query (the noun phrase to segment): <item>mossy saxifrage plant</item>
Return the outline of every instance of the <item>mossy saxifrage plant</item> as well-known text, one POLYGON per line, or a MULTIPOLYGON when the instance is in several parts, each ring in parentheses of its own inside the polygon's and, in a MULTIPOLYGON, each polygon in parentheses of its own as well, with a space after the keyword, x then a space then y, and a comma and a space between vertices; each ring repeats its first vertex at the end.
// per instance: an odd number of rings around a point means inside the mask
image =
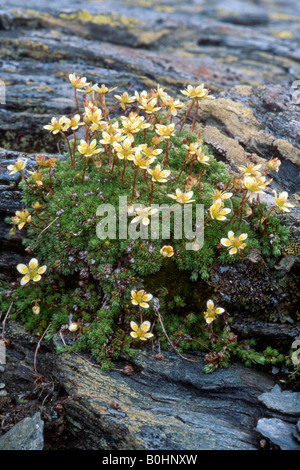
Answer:
POLYGON ((278 171, 280 161, 276 158, 268 162, 264 174, 260 174, 261 166, 251 162, 241 170, 240 178, 234 178, 227 172, 225 164, 216 160, 205 145, 200 135, 194 133, 201 99, 214 99, 202 85, 181 90, 188 102, 172 98, 159 85, 155 90, 115 95, 117 102, 109 108, 106 96, 116 89, 92 84, 71 73, 69 79, 73 87, 77 111, 74 116, 57 118, 53 117, 46 129, 65 138, 68 150, 65 160, 36 157, 37 169, 32 172, 26 170, 26 159, 20 159, 8 167, 10 173, 21 172, 25 209, 18 211, 11 221, 11 234, 27 226, 27 252, 33 255, 29 265, 18 265, 17 269, 22 275, 21 284, 1 303, 8 305, 13 302, 12 317, 20 319, 32 332, 41 334, 47 329, 47 338, 57 331, 68 331, 75 341, 63 350, 87 351, 92 354, 104 369, 109 369, 121 353, 133 354, 136 347, 150 337, 158 351, 171 347, 182 356, 185 350, 206 350, 207 372, 228 365, 231 356, 238 356, 247 364, 268 362, 268 356, 279 363, 286 358, 276 352, 265 355, 258 354, 251 346, 251 342, 239 342, 230 329, 230 318, 223 308, 215 306, 206 283, 211 265, 216 260, 221 264, 244 260, 251 249, 258 248, 264 256, 278 256, 288 237, 288 231, 272 213, 276 206, 289 212, 288 193, 275 194, 275 205, 269 212, 260 200, 260 194, 270 182, 266 180, 268 171, 278 171), (129 222, 142 230, 151 228, 152 204, 176 204, 184 209, 195 204, 204 204, 204 245, 200 250, 195 237, 193 250, 185 250, 186 239, 175 239, 171 222, 171 232, 168 239, 100 239, 95 230, 101 219, 97 212, 98 205, 109 203, 118 210, 119 196, 128 197, 128 214, 135 217, 129 222), (186 130, 186 121, 194 109, 192 125, 186 130), (121 116, 112 119, 112 109, 121 109, 121 116))

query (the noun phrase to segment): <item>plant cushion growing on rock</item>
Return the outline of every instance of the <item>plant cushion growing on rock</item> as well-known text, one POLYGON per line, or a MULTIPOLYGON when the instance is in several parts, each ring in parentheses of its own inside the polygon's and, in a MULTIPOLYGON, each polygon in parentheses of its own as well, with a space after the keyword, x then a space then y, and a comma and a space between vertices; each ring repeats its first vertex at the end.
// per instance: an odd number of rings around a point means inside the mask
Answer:
POLYGON ((64 138, 67 146, 66 158, 61 160, 39 156, 36 171, 26 171, 26 160, 16 162, 9 170, 22 174, 24 210, 11 219, 11 234, 27 228, 27 252, 36 256, 34 272, 24 265, 18 269, 24 276, 9 298, 2 296, 4 308, 13 300, 13 316, 19 318, 29 329, 41 334, 47 328, 48 338, 56 331, 67 331, 69 336, 65 350, 87 350, 106 368, 110 368, 121 353, 131 354, 147 340, 160 350, 170 346, 181 355, 185 349, 207 351, 207 372, 228 364, 231 355, 237 355, 248 364, 286 360, 277 352, 267 355, 256 353, 252 348, 253 341, 240 342, 230 329, 231 319, 222 302, 223 293, 214 290, 208 282, 213 266, 251 263, 247 258, 255 250, 272 264, 289 238, 289 231, 274 214, 275 208, 291 211, 287 193, 276 194, 273 206, 267 209, 260 197, 270 183, 269 171, 278 171, 280 163, 276 158, 264 168, 249 159, 249 166, 240 169, 239 178, 229 174, 224 163, 216 160, 199 134, 195 133, 200 100, 214 99, 202 85, 182 90, 186 103, 171 97, 159 84, 155 90, 116 95, 113 105, 109 98, 116 89, 89 83, 86 78, 70 74, 69 78, 74 90, 76 113, 71 116, 53 117, 45 129, 64 138), (192 127, 186 124, 192 115, 192 127), (38 272, 38 263, 46 265, 38 272))

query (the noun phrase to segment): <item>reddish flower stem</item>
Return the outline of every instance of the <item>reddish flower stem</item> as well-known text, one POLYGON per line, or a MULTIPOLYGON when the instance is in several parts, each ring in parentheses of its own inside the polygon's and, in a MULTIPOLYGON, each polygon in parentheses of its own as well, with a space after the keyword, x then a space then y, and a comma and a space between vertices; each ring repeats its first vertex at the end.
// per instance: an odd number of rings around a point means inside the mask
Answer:
POLYGON ((169 139, 167 139, 166 146, 165 158, 164 163, 164 167, 162 168, 165 168, 166 163, 169 167, 168 153, 169 143, 169 139))
POLYGON ((152 199, 153 195, 154 187, 153 181, 151 179, 151 191, 150 195, 149 206, 151 206, 152 199))
POLYGON ((78 114, 81 116, 79 105, 77 94, 77 91, 75 87, 74 89, 74 93, 76 104, 78 114))
POLYGON ((124 165, 122 175, 121 179, 122 177, 122 183, 124 186, 124 177, 126 166, 127 161, 125 157, 124 160, 124 165))
POLYGON ((132 191, 132 201, 134 197, 134 195, 135 186, 137 174, 139 167, 137 167, 135 171, 133 186, 132 191))
POLYGON ((195 127, 197 118, 198 116, 199 104, 199 100, 197 100, 196 106, 196 110, 195 115, 192 126, 192 132, 194 132, 195 127))
MULTIPOLYGON (((194 101, 192 101, 192 103, 183 121, 179 132, 181 132, 184 125, 187 119, 187 118, 192 110, 192 109, 194 105, 194 101)), ((180 121, 176 124, 178 125, 182 122, 180 121)))
POLYGON ((197 160, 195 159, 194 158, 191 162, 189 174, 190 177, 192 172, 194 162, 197 160))
POLYGON ((264 226, 264 229, 262 233, 260 238, 262 238, 266 230, 269 218, 271 214, 275 208, 275 206, 272 208, 271 208, 266 218, 264 226))

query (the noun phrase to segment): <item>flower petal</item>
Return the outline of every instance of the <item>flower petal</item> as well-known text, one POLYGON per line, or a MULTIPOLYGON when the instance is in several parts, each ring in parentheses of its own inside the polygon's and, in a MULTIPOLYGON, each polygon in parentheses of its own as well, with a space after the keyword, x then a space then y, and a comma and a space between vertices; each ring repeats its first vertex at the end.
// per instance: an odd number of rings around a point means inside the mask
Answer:
POLYGON ((153 297, 153 295, 151 294, 147 294, 143 295, 143 300, 146 301, 150 301, 153 297))
POLYGON ((218 314, 220 314, 224 312, 225 311, 224 308, 221 308, 219 307, 215 309, 215 312, 218 314))
POLYGON ((30 280, 29 276, 25 276, 21 279, 20 283, 22 286, 28 283, 30 280))
POLYGON ((221 240, 221 244, 224 246, 229 247, 230 245, 230 240, 226 239, 227 238, 222 238, 221 240))
POLYGON ((146 333, 150 328, 151 327, 151 323, 149 321, 145 321, 141 324, 140 328, 142 331, 146 333))
POLYGON ((138 325, 133 321, 131 321, 130 324, 131 329, 134 331, 136 331, 138 329, 138 325))
POLYGON ((37 268, 38 264, 38 260, 34 258, 29 262, 29 268, 33 269, 37 268))
POLYGON ((248 238, 246 237, 248 236, 247 233, 245 233, 241 234, 238 238, 240 238, 238 239, 242 241, 248 238))
POLYGON ((48 266, 43 266, 39 268, 38 269, 38 274, 42 274, 46 271, 47 267, 48 266))
POLYGON ((17 266, 17 270, 22 274, 26 274, 28 271, 28 267, 26 265, 22 264, 18 264, 17 266))
POLYGON ((139 338, 138 337, 137 333, 133 332, 131 332, 130 334, 133 338, 137 339, 135 338, 139 338))
POLYGON ((140 303, 140 306, 144 308, 149 308, 149 304, 145 303, 147 302, 144 302, 140 303))
POLYGON ((145 217, 142 219, 142 224, 146 226, 150 224, 150 222, 149 218, 145 217))

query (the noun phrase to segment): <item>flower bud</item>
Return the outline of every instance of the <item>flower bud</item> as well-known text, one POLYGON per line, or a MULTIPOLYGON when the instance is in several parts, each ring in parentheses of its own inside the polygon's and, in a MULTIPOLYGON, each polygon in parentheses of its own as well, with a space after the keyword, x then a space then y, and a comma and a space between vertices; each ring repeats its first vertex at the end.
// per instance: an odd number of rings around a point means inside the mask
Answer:
POLYGON ((36 315, 38 315, 40 312, 40 306, 37 304, 35 304, 32 308, 33 313, 36 315))
POLYGON ((76 332, 78 329, 78 323, 74 322, 70 324, 69 327, 69 331, 72 332, 76 332))

